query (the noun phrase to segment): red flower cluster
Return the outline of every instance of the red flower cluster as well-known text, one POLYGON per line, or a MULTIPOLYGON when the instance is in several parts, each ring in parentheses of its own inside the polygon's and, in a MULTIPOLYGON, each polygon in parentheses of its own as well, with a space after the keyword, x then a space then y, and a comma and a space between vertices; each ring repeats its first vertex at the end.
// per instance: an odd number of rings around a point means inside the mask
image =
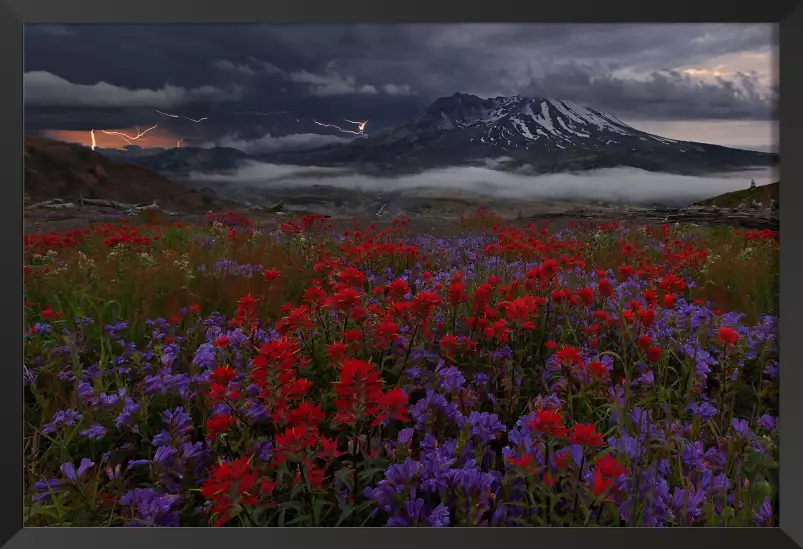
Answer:
POLYGON ((615 479, 627 472, 627 468, 618 463, 608 452, 603 457, 596 460, 596 466, 593 472, 591 490, 594 495, 598 497, 604 497, 611 488, 615 479))
POLYGON ((210 224, 217 222, 222 224, 227 227, 252 227, 253 223, 250 219, 239 215, 231 211, 224 213, 210 213, 207 217, 207 222, 210 224))
POLYGON ((407 414, 407 406, 408 398, 400 388, 396 387, 387 392, 383 392, 381 379, 373 364, 355 359, 342 361, 340 368, 340 379, 334 384, 337 397, 335 401, 337 412, 333 420, 334 425, 354 425, 372 420, 371 427, 375 426, 387 420, 395 420, 403 422, 409 421, 407 414))
POLYGON ((211 474, 201 487, 200 492, 205 498, 211 502, 211 510, 218 517, 215 526, 219 527, 230 521, 244 506, 258 504, 260 493, 269 494, 273 491, 271 484, 263 481, 261 486, 257 485, 259 472, 253 469, 249 458, 243 457, 230 462, 222 462, 212 468, 211 474))

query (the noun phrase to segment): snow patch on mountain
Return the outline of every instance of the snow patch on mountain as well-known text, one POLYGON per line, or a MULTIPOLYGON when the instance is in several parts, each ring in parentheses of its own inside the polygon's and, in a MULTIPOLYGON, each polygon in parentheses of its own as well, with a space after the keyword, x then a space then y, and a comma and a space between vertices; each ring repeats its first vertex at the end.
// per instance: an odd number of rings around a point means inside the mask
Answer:
POLYGON ((576 113, 582 118, 586 120, 595 126, 600 130, 607 131, 612 131, 624 135, 631 135, 631 133, 624 130, 617 125, 613 124, 602 115, 598 115, 591 110, 578 104, 573 101, 564 101, 563 103, 570 109, 576 113))
POLYGON ((512 117, 511 120, 512 122, 523 136, 527 139, 531 139, 533 140, 538 138, 532 134, 527 126, 525 122, 516 117, 512 117))

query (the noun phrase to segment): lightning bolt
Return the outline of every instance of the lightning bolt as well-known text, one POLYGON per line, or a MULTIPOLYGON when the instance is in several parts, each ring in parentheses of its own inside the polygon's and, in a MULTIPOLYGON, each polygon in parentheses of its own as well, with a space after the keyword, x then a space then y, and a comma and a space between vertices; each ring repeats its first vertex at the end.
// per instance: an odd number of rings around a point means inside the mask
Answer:
POLYGON ((184 139, 184 137, 181 137, 178 141, 176 145, 177 148, 180 148, 182 143, 184 139))
POLYGON ((345 121, 358 125, 358 131, 344 129, 336 125, 323 123, 313 119, 313 122, 321 126, 330 127, 334 128, 342 133, 347 133, 355 135, 363 135, 363 130, 367 122, 355 122, 348 120, 345 121))
POLYGON ((348 122, 357 125, 359 133, 359 134, 363 134, 364 132, 365 125, 366 125, 368 121, 361 122, 357 121, 353 121, 346 119, 344 119, 348 122))
POLYGON ((134 144, 131 142, 142 137, 149 132, 158 127, 158 124, 157 124, 139 133, 135 136, 131 136, 120 132, 102 130, 104 134, 111 135, 115 135, 119 136, 123 139, 130 144, 134 144))
POLYGON ((167 116, 173 118, 181 118, 190 121, 194 123, 199 123, 203 121, 208 119, 208 117, 204 117, 199 119, 193 119, 185 116, 168 113, 163 112, 156 109, 152 109, 156 112, 162 115, 167 116))
POLYGON ((93 150, 94 151, 96 147, 96 141, 95 136, 94 129, 92 129, 90 130, 91 142, 91 150, 93 150))

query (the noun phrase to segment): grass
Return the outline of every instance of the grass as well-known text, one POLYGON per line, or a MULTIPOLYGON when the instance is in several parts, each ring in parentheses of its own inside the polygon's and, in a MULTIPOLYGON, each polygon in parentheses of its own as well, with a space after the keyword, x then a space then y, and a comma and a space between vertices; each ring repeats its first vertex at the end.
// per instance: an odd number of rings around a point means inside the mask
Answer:
POLYGON ((727 193, 696 203, 699 206, 715 206, 723 208, 738 208, 741 204, 750 207, 755 201, 763 207, 768 207, 773 200, 777 203, 779 199, 779 182, 766 185, 759 186, 752 190, 748 189, 727 193))

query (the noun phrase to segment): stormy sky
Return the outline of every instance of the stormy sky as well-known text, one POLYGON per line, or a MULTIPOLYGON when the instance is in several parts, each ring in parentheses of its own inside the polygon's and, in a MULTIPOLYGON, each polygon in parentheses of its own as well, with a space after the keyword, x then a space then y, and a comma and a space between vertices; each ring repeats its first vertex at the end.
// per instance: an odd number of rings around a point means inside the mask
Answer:
POLYGON ((150 130, 132 143, 144 147, 227 145, 255 153, 307 147, 352 139, 359 126, 349 121, 366 121, 366 134, 406 122, 437 98, 460 92, 486 97, 520 95, 568 99, 611 114, 636 127, 662 136, 761 150, 775 150, 777 81, 775 26, 766 24, 403 24, 318 26, 276 25, 28 25, 25 34, 25 131, 89 145, 93 129, 98 147, 125 147, 126 138, 150 130))

